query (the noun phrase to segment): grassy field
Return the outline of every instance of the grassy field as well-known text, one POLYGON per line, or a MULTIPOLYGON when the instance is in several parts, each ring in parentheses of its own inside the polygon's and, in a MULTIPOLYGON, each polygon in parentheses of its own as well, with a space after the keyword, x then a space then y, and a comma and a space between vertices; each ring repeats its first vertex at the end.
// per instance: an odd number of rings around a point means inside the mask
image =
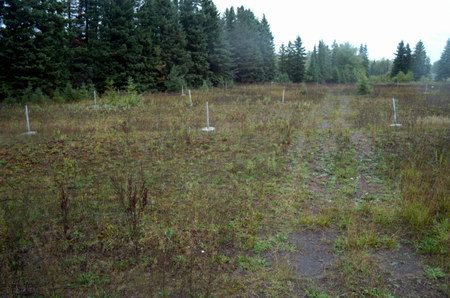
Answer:
POLYGON ((141 104, 126 108, 120 104, 122 97, 99 98, 97 107, 92 107, 92 100, 62 104, 29 104, 31 127, 38 134, 26 137, 23 107, 2 107, 0 114, 0 296, 105 297, 449 297, 450 290, 450 85, 436 85, 426 93, 422 85, 376 86, 370 96, 357 96, 353 86, 324 86, 314 85, 287 85, 285 103, 281 103, 283 85, 236 86, 227 90, 193 90, 193 107, 188 98, 175 94, 152 94, 144 97, 141 104), (214 133, 204 133, 206 100, 210 106, 211 125, 217 129, 214 133), (399 127, 390 127, 392 120, 391 99, 397 98, 399 127))

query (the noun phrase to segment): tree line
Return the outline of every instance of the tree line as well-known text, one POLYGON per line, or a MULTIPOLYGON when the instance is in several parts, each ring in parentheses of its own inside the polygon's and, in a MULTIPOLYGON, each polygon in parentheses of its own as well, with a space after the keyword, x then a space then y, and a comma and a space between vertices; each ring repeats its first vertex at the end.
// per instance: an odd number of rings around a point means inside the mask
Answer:
POLYGON ((244 83, 252 83, 273 80, 276 72, 274 43, 269 23, 265 17, 260 20, 250 10, 243 7, 227 9, 224 15, 220 15, 212 0, 52 0, 1 0, 0 5, 0 63, 3 69, 0 75, 0 99, 13 96, 26 90, 33 92, 38 91, 51 96, 54 91, 90 86, 100 91, 110 88, 124 89, 131 79, 139 91, 168 90, 180 90, 182 85, 194 87, 220 85, 229 80, 244 83))
MULTIPOLYGON (((259 20, 251 10, 241 7, 227 9, 221 16, 212 0, 0 0, 0 80, 0 102, 7 98, 17 98, 28 94, 41 94, 54 97, 56 93, 64 93, 66 98, 76 90, 82 88, 94 88, 101 92, 111 89, 126 89, 130 82, 140 91, 171 91, 180 90, 182 85, 191 87, 220 86, 229 81, 241 83, 255 83, 272 81, 283 82, 352 83, 362 78, 378 76, 390 81, 419 80, 430 75, 431 65, 423 43, 419 41, 413 50, 402 41, 398 45, 394 60, 369 61, 368 46, 355 47, 349 43, 339 44, 335 41, 330 47, 321 40, 310 52, 306 52, 300 36, 284 45, 275 53, 274 39, 266 16, 259 20)), ((437 80, 446 80, 450 75, 450 39, 435 67, 437 80)))

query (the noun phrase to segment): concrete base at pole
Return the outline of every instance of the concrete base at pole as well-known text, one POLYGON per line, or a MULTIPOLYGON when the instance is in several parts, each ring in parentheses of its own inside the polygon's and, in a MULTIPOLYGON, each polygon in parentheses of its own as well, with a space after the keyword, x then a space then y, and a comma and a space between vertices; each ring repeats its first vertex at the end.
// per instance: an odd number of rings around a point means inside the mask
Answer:
POLYGON ((395 124, 391 124, 390 127, 401 127, 402 125, 403 124, 393 123, 395 124))
POLYGON ((201 129, 203 130, 201 131, 206 132, 211 132, 215 131, 215 127, 205 127, 201 129))
POLYGON ((27 131, 29 132, 22 133, 22 135, 29 136, 37 134, 37 132, 35 131, 27 131))

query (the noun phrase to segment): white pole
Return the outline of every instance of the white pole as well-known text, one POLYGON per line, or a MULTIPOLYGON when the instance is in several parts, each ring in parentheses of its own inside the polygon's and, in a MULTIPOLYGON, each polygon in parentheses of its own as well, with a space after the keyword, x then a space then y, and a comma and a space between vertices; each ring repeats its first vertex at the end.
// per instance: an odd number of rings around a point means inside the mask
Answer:
POLYGON ((191 93, 191 91, 190 88, 188 92, 189 94, 190 105, 193 106, 192 98, 191 93))
POLYGON ((285 89, 283 89, 282 102, 283 103, 285 103, 285 89))
POLYGON ((397 125, 397 121, 396 108, 395 99, 393 96, 392 101, 393 105, 394 117, 394 124, 397 125))
POLYGON ((94 106, 98 105, 96 103, 97 98, 96 94, 96 90, 95 89, 93 94, 94 96, 94 106))
POLYGON ((25 109, 26 123, 28 133, 30 133, 31 132, 29 120, 29 114, 27 105, 25 105, 25 109))
POLYGON ((206 110, 207 126, 208 131, 210 127, 209 116, 209 106, 207 101, 206 104, 206 110))

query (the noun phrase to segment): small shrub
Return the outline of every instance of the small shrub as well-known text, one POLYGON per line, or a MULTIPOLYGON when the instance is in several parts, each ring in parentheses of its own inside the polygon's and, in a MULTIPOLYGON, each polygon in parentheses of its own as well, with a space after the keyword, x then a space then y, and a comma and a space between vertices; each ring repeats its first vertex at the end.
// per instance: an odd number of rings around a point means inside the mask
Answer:
POLYGON ((365 74, 362 74, 358 76, 358 79, 356 85, 358 94, 361 95, 366 95, 371 93, 372 91, 372 89, 369 83, 369 81, 365 74))
POLYGON ((445 273, 443 272, 441 268, 437 267, 426 266, 424 270, 426 277, 430 279, 436 280, 445 277, 445 273))

